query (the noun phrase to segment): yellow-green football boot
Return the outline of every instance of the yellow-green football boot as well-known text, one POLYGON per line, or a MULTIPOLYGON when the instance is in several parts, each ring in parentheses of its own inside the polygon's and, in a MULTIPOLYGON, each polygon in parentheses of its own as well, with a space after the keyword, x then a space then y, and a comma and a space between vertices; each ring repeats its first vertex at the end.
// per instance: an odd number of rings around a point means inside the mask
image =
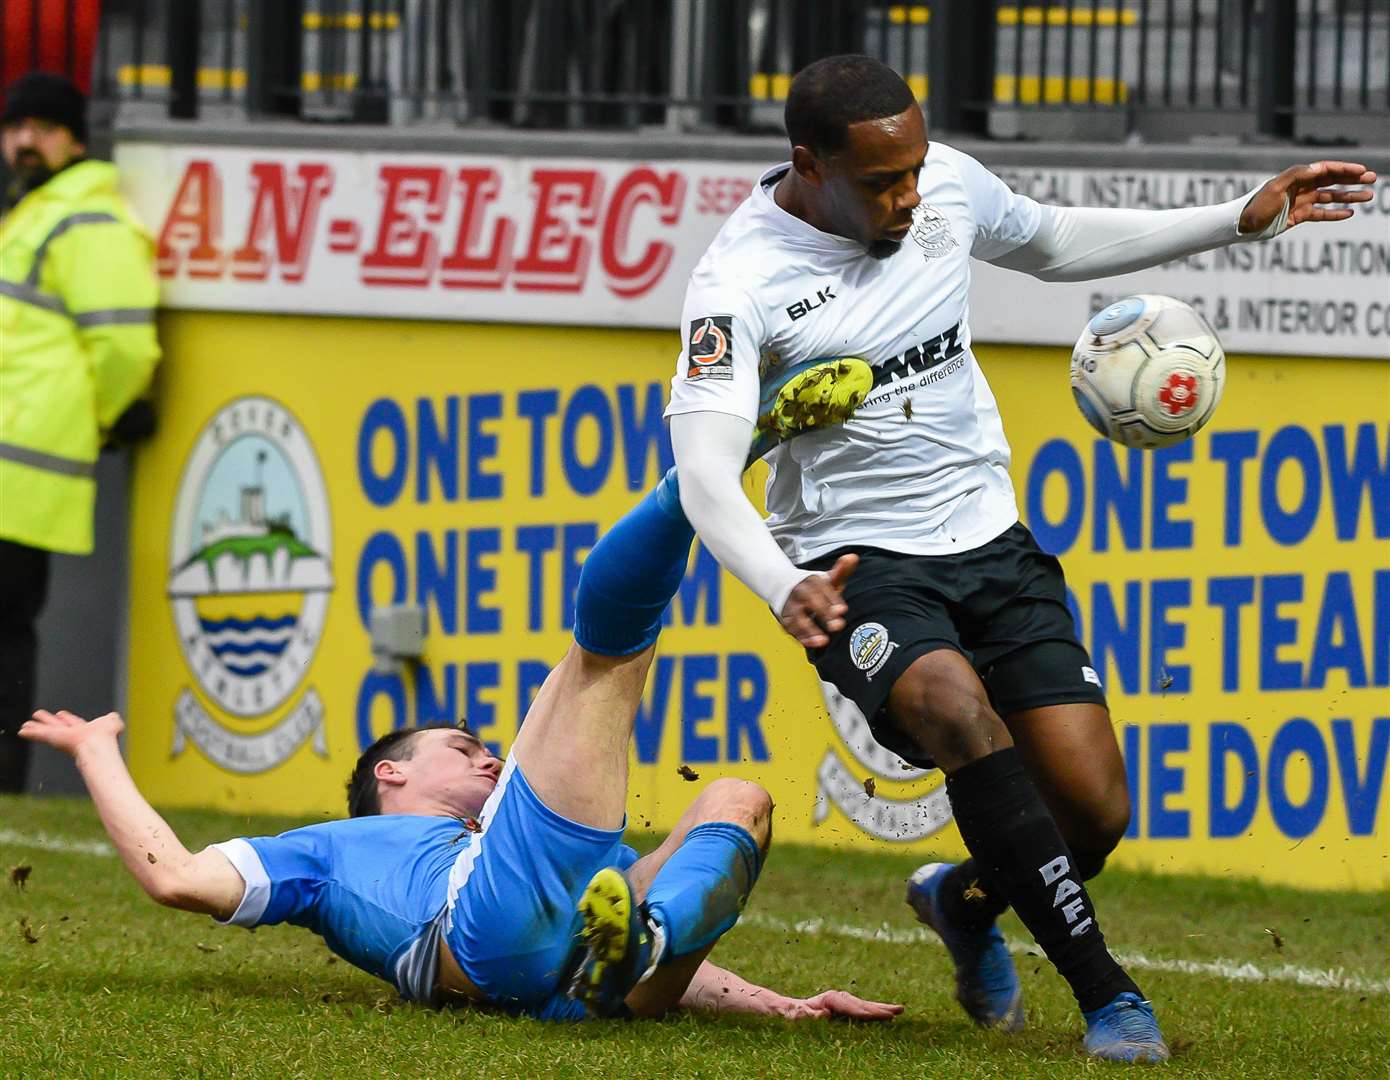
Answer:
POLYGON ((625 999, 652 963, 653 937, 642 907, 637 901, 626 877, 616 868, 608 867, 600 870, 591 878, 578 903, 580 928, 577 934, 575 954, 568 968, 573 971, 567 993, 570 998, 580 1002, 591 1015, 602 1017, 618 1017, 626 1014, 625 999))
POLYGON ((866 361, 853 357, 815 359, 791 366, 764 386, 747 465, 759 459, 779 443, 801 434, 845 422, 873 388, 873 370, 866 361))

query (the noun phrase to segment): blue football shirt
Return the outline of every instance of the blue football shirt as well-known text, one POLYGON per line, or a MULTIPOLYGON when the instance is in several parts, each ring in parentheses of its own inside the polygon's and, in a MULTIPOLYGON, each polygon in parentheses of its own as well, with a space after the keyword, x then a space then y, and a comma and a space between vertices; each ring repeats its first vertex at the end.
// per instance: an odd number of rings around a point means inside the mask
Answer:
POLYGON ((381 815, 318 823, 275 836, 237 839, 213 845, 233 863, 247 885, 242 901, 227 923, 248 927, 288 923, 319 933, 331 950, 354 965, 395 985, 405 999, 429 1001, 436 980, 438 947, 450 868, 473 837, 457 820, 443 816, 381 815))

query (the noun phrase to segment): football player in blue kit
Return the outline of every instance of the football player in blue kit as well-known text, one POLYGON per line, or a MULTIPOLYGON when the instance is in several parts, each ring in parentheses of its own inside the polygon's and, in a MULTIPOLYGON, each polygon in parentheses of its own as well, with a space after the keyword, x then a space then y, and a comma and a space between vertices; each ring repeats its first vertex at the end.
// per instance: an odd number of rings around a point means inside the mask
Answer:
POLYGON ((748 983, 705 959, 715 942, 733 926, 760 872, 770 838, 772 800, 757 784, 727 777, 706 785, 659 848, 642 858, 623 842, 631 731, 664 612, 685 571, 693 533, 681 511, 673 471, 594 546, 580 575, 574 643, 548 676, 529 710, 504 764, 467 730, 443 726, 392 731, 363 752, 349 782, 349 818, 301 827, 277 836, 232 839, 192 854, 138 791, 116 742, 124 724, 115 712, 88 722, 71 713, 38 711, 20 735, 72 754, 119 856, 145 891, 161 904, 247 927, 289 922, 315 931, 341 958, 394 985, 405 999, 435 1004, 482 1004, 545 1019, 661 1014, 677 1006, 801 1017, 891 1018, 902 1009, 833 990, 800 1000, 748 983))

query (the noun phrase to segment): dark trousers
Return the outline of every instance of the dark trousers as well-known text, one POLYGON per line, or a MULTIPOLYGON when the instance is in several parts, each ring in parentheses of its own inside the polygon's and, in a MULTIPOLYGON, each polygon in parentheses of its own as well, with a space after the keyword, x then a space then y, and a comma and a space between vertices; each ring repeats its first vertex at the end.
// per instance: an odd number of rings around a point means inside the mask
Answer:
POLYGON ((36 623, 47 593, 50 560, 48 551, 0 539, 0 793, 22 793, 25 789, 31 745, 17 736, 18 729, 29 717, 34 705, 37 642, 36 623))

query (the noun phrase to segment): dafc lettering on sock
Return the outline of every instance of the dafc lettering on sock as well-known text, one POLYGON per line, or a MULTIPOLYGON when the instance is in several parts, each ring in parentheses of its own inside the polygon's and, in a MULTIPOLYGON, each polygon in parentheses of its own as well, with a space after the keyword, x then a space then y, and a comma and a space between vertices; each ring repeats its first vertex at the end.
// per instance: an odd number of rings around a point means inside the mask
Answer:
POLYGON ((1070 928, 1070 935, 1077 938, 1095 926, 1094 918, 1086 912, 1087 899, 1079 884, 1071 875, 1071 867, 1067 856, 1059 856, 1038 868, 1045 886, 1051 887, 1055 882, 1056 888, 1052 906, 1054 910, 1060 909, 1070 928))

